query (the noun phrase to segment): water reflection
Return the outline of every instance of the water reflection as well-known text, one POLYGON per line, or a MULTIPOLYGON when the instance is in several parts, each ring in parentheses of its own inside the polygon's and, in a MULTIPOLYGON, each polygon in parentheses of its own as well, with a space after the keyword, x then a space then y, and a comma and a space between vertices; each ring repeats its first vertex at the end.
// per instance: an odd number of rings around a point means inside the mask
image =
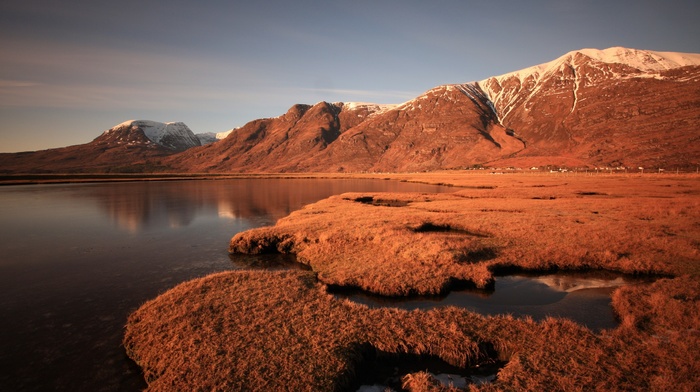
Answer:
POLYGON ((460 307, 485 315, 509 314, 517 316, 529 316, 536 320, 541 320, 549 316, 567 318, 595 330, 615 328, 618 323, 611 306, 611 295, 615 288, 625 285, 642 283, 650 280, 630 276, 604 272, 590 272, 586 273, 559 273, 540 276, 532 275, 513 275, 496 277, 494 290, 458 290, 441 297, 434 296, 430 297, 390 298, 377 296, 358 291, 347 292, 339 291, 335 295, 373 307, 395 307, 408 310, 421 309, 425 310, 437 307, 451 306, 460 307))
POLYGON ((559 274, 540 276, 529 276, 533 281, 541 283, 545 285, 552 290, 561 292, 572 293, 581 290, 590 289, 613 288, 619 287, 634 282, 633 278, 620 275, 604 274, 600 272, 593 273, 565 274, 559 274))
POLYGON ((373 180, 253 179, 241 179, 230 181, 194 181, 117 183, 82 187, 78 192, 67 194, 71 197, 85 199, 96 202, 102 211, 120 227, 134 233, 155 228, 165 227, 176 228, 190 225, 195 219, 207 216, 231 219, 242 219, 256 222, 256 226, 260 224, 271 224, 304 205, 335 194, 359 190, 440 192, 447 188, 422 184, 411 184, 373 180))
POLYGON ((182 181, 18 186, 0 187, 0 311, 3 317, 0 329, 0 391, 84 390, 88 391, 141 390, 146 386, 136 366, 126 358, 121 343, 126 317, 141 304, 181 282, 216 272, 240 268, 256 268, 264 263, 252 260, 234 262, 227 253, 228 240, 239 231, 270 224, 306 204, 343 192, 430 192, 453 191, 446 187, 375 180, 257 180, 182 181))
POLYGON ((113 186, 89 188, 87 192, 77 194, 76 196, 95 200, 103 211, 120 227, 134 233, 153 227, 165 227, 176 228, 189 225, 194 219, 200 209, 206 206, 191 197, 191 191, 189 187, 181 187, 175 184, 163 188, 157 184, 146 184, 136 183, 123 186, 113 186))

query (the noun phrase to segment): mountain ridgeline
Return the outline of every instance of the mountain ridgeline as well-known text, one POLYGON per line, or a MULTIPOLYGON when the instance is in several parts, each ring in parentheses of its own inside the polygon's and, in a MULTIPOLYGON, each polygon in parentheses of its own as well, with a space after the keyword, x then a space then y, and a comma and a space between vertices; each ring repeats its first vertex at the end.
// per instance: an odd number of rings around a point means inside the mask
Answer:
POLYGON ((143 171, 198 172, 403 172, 490 166, 646 167, 695 169, 700 160, 700 54, 657 52, 612 47, 605 50, 586 49, 568 53, 550 62, 476 82, 438 86, 407 102, 397 105, 321 102, 314 105, 296 104, 280 117, 254 120, 221 136, 226 138, 205 145, 201 142, 217 140, 212 135, 195 135, 182 123, 166 124, 142 121, 127 122, 111 129, 89 144, 30 153, 0 154, 1 171, 10 172, 60 172, 143 171))

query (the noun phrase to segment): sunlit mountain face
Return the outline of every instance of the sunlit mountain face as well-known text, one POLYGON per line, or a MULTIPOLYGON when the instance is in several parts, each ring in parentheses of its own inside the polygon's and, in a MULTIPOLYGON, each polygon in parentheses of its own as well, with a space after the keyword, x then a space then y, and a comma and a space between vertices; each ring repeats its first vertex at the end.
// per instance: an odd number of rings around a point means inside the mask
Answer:
POLYGON ((402 172, 493 166, 525 168, 546 165, 587 168, 672 168, 694 170, 700 162, 700 144, 694 142, 700 121, 700 54, 657 52, 616 47, 603 50, 585 49, 570 52, 549 62, 475 82, 438 86, 404 103, 393 105, 365 103, 320 102, 314 105, 297 104, 278 117, 253 120, 241 127, 226 132, 195 135, 185 124, 132 120, 115 126, 88 144, 28 153, 0 154, 0 170, 6 173, 77 172, 319 172, 391 171, 402 172))

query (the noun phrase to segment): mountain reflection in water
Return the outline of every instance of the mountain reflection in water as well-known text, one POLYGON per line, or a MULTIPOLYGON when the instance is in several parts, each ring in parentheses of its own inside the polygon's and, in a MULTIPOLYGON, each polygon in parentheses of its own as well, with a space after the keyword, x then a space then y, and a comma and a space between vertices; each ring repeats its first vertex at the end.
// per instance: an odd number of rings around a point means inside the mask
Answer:
MULTIPOLYGON (((0 326, 0 391, 65 390, 108 391, 134 391, 146 388, 139 370, 126 356, 120 342, 128 314, 146 301, 184 281, 221 271, 245 268, 271 267, 269 261, 228 258, 228 240, 238 232, 274 223, 296 209, 332 195, 347 192, 445 192, 455 188, 379 180, 241 179, 12 186, 0 187, 0 311, 4 318, 0 326)), ((286 261, 280 260, 271 268, 283 268, 286 261)))
POLYGON ((150 183, 140 182, 125 184, 101 184, 97 186, 87 187, 69 196, 94 202, 120 227, 132 232, 137 232, 156 227, 170 227, 174 228, 186 226, 203 215, 214 216, 221 218, 249 220, 255 226, 274 224, 278 220, 304 205, 333 195, 351 191, 378 189, 389 192, 396 191, 410 191, 439 192, 446 187, 371 180, 324 180, 285 179, 241 179, 233 181, 186 181, 150 183))

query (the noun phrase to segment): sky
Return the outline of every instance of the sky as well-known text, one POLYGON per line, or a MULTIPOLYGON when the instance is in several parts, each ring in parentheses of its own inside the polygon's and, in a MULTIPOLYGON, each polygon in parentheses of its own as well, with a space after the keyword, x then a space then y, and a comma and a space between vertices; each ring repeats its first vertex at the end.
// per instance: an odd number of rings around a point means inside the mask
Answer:
POLYGON ((550 61, 570 51, 585 48, 603 49, 615 46, 662 51, 700 53, 700 1, 608 0, 454 1, 444 0, 248 1, 122 0, 0 0, 0 153, 36 150, 86 143, 117 124, 134 119, 186 123, 194 133, 223 132, 259 118, 280 116, 296 103, 345 102, 403 103, 438 85, 476 81, 550 61))

